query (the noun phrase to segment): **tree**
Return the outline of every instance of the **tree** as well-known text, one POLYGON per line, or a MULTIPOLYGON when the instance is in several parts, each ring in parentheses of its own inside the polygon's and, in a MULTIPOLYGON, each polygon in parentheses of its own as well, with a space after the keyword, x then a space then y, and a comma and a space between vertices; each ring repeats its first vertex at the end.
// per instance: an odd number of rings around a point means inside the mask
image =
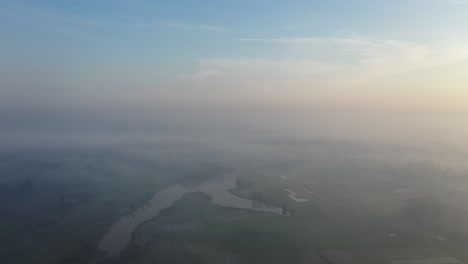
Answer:
POLYGON ((285 204, 282 209, 282 214, 283 216, 287 216, 288 214, 288 210, 286 204, 285 204))
POLYGON ((19 186, 19 192, 22 194, 30 194, 35 191, 36 187, 36 185, 32 180, 28 179, 29 180, 24 180, 19 186))

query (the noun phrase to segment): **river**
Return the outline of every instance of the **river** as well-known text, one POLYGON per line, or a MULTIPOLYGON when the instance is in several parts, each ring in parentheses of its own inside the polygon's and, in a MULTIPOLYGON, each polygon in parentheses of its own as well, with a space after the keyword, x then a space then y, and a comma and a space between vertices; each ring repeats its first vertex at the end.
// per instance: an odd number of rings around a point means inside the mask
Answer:
POLYGON ((236 176, 224 176, 226 177, 216 178, 191 188, 176 184, 155 193, 152 199, 133 213, 123 217, 111 226, 110 230, 102 239, 99 244, 98 250, 107 252, 106 258, 114 257, 118 257, 122 251, 126 248, 132 238, 132 234, 138 225, 157 216, 161 210, 171 206, 185 194, 198 191, 210 195, 214 204, 236 208, 248 209, 252 210, 272 212, 278 214, 282 214, 282 209, 261 204, 248 199, 241 198, 232 194, 229 190, 236 187, 236 176))

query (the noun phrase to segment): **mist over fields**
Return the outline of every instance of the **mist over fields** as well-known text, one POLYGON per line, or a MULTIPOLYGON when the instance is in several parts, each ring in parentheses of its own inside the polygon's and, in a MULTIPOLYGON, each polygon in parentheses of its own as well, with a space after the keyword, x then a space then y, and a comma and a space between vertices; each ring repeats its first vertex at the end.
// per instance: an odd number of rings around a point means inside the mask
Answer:
POLYGON ((468 121, 468 2, 464 0, 321 1, 243 0, 227 1, 99 0, 62 1, 54 0, 0 0, 0 264, 8 264, 436 264, 468 264, 468 121))
POLYGON ((468 125, 463 111, 455 111, 345 107, 291 106, 229 101, 228 95, 206 103, 191 97, 162 98, 147 100, 142 92, 131 98, 86 98, 42 94, 38 97, 26 93, 20 96, 2 97, 0 109, 0 263, 26 263, 39 259, 44 263, 253 263, 388 263, 398 260, 446 261, 453 264, 468 260, 468 193, 468 125))
POLYGON ((466 208, 468 184, 466 126, 462 116, 424 115, 359 111, 332 111, 304 109, 199 108, 193 107, 178 108, 156 107, 142 110, 83 108, 64 111, 58 108, 38 111, 1 112, 0 185, 0 206, 2 229, 0 259, 14 263, 29 263, 34 259, 41 259, 43 263, 169 263, 187 263, 195 260, 204 263, 321 263, 326 259, 340 263, 340 259, 380 257, 379 261, 393 261, 395 255, 408 259, 426 259, 468 260, 464 246, 468 241, 468 212, 466 208), (152 215, 158 206, 165 208, 152 215), (385 254, 373 252, 379 247, 385 254))
POLYGON ((362 110, 351 110, 263 108, 217 107, 199 107, 188 105, 184 107, 175 107, 127 108, 124 104, 120 107, 92 107, 73 108, 67 107, 57 108, 52 104, 50 108, 44 107, 36 109, 7 109, 0 114, 2 136, 1 140, 4 148, 23 148, 74 147, 111 146, 168 142, 194 143, 226 149, 235 148, 238 143, 256 140, 313 141, 343 142, 361 144, 370 146, 419 151, 418 158, 441 162, 462 165, 462 160, 468 151, 468 140, 465 136, 468 132, 468 125, 464 120, 466 116, 462 113, 407 112, 399 111, 391 112, 379 110, 370 111, 362 110))

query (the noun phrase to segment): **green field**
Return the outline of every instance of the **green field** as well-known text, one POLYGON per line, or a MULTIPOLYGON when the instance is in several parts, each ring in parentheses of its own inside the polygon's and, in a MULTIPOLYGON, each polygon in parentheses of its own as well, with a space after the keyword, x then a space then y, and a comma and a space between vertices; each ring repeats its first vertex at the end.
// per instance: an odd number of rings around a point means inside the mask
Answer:
POLYGON ((229 191, 238 196, 288 210, 291 216, 282 216, 271 213, 225 207, 213 204, 205 194, 195 192, 186 195, 173 206, 137 228, 132 241, 122 254, 122 258, 102 261, 109 263, 323 263, 322 252, 336 252, 334 256, 343 256, 343 251, 373 248, 435 248, 449 253, 442 255, 468 261, 468 213, 465 207, 466 196, 463 190, 467 185, 466 174, 454 172, 431 163, 400 163, 370 159, 353 158, 348 152, 339 155, 319 149, 308 150, 301 147, 276 147, 268 145, 261 147, 255 147, 241 155, 236 151, 229 153, 203 150, 197 147, 145 147, 120 151, 94 151, 36 152, 0 155, 0 263, 18 264, 38 262, 55 264, 76 263, 88 263, 103 256, 105 252, 97 252, 98 243, 114 222, 138 209, 158 191, 174 184, 181 184, 197 190, 199 184, 227 173, 237 175, 237 187, 229 191), (305 202, 296 202, 288 196, 287 188, 305 202))
MULTIPOLYGON (((385 232, 376 225, 359 225, 352 223, 345 225, 334 222, 327 222, 305 221, 263 212, 254 212, 249 210, 235 209, 215 205, 210 202, 210 197, 202 193, 191 193, 186 195, 172 207, 167 209, 154 219, 143 224, 136 230, 132 242, 124 252, 119 260, 106 262, 119 264, 134 263, 315 263, 327 263, 321 255, 325 253, 332 257, 343 255, 342 250, 325 250, 329 248, 340 249, 360 249, 361 258, 366 258, 365 252, 374 252, 369 248, 395 248, 395 252, 400 248, 415 248, 419 246, 437 248, 438 252, 447 252, 460 258, 464 256, 434 241, 410 241, 401 239, 389 238, 385 232)), ((431 257, 430 250, 425 251, 419 250, 419 256, 431 257)))
MULTIPOLYGON (((430 170, 434 175, 441 172, 435 167, 429 168, 425 165, 404 167, 398 166, 382 171, 378 175, 372 174, 378 171, 376 164, 367 164, 367 168, 348 170, 339 167, 345 165, 354 168, 351 160, 344 164, 338 161, 333 165, 296 163, 280 168, 266 164, 248 164, 237 168, 238 178, 236 189, 230 191, 236 195, 278 207, 284 207, 292 213, 290 217, 279 216, 274 214, 222 207, 209 203, 209 198, 200 193, 189 194, 161 215, 142 225, 137 229, 131 244, 116 263, 188 263, 241 263, 324 263, 321 254, 327 250, 359 249, 370 254, 374 248, 393 249, 431 248, 444 252, 441 256, 452 256, 467 261, 463 248, 468 250, 468 242, 463 233, 463 224, 453 226, 451 215, 456 214, 458 219, 467 219, 466 214, 453 206, 447 207, 429 199, 423 203, 415 198, 409 198, 395 191, 402 187, 417 184, 428 189, 443 189, 432 176, 423 173, 430 170), (289 198, 285 189, 290 189, 308 201, 299 203, 289 198), (413 177, 400 178, 398 174, 412 173, 413 177), (443 241, 437 238, 441 234, 445 237, 443 241), (388 175, 398 175, 391 177, 376 177, 388 175)), ((420 253, 421 259, 432 255, 420 253)))
POLYGON ((16 155, 6 154, 0 156, 0 263, 21 264, 37 263, 37 259, 42 263, 86 263, 104 254, 96 251, 98 243, 114 222, 136 210, 152 198, 154 192, 173 184, 177 181, 189 183, 211 177, 212 166, 195 162, 178 162, 176 166, 172 159, 159 157, 160 152, 154 151, 150 157, 114 151, 80 151, 52 152, 29 152, 16 155))

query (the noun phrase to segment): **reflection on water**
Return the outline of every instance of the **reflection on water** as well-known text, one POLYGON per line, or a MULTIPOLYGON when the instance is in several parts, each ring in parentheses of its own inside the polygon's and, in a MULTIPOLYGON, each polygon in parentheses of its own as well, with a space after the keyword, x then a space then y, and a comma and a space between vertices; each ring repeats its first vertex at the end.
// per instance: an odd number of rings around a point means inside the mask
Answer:
POLYGON ((233 176, 227 176, 222 178, 217 178, 211 181, 202 184, 198 186, 186 187, 179 185, 173 185, 156 193, 150 201, 134 213, 122 218, 111 227, 108 233, 104 236, 99 245, 99 250, 107 252, 107 257, 118 256, 123 249, 127 246, 131 239, 132 234, 134 230, 139 224, 149 220, 157 215, 163 209, 170 207, 186 193, 198 191, 211 195, 213 203, 224 206, 262 211, 266 211, 281 214, 283 209, 266 205, 236 196, 228 191, 236 187, 236 178, 233 176))

